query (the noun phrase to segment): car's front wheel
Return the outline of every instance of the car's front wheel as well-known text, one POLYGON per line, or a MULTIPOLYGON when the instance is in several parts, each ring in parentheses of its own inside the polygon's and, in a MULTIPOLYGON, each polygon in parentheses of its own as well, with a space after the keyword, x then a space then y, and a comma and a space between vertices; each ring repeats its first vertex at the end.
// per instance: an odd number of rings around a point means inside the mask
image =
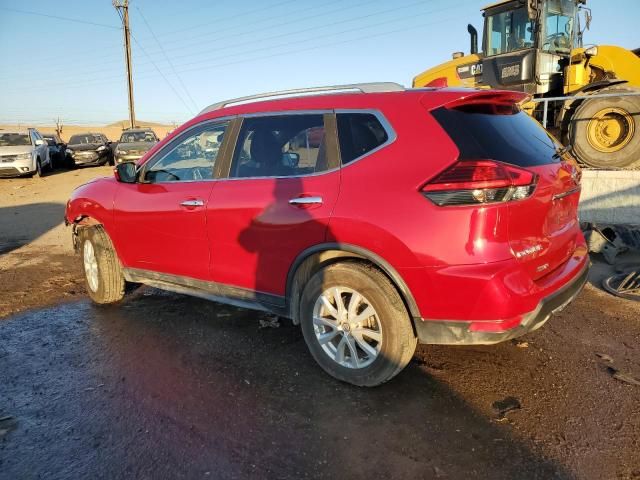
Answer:
POLYGON ((300 304, 300 321, 305 340, 313 357, 324 370, 335 378, 359 386, 375 386, 390 380, 406 366, 414 354, 417 342, 406 307, 397 291, 385 275, 375 267, 354 262, 332 264, 314 275, 304 289, 300 304))
POLYGON ((85 286, 90 297, 96 304, 108 304, 118 302, 123 298, 125 291, 125 281, 120 263, 110 239, 101 225, 89 227, 81 227, 78 232, 79 251, 81 255, 83 268, 85 276, 85 286))

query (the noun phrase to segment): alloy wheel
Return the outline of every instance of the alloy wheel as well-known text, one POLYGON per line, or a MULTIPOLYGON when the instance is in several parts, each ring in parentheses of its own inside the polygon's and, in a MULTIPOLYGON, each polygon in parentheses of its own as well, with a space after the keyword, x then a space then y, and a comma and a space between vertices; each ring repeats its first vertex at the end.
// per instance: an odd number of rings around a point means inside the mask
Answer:
POLYGON ((83 249, 83 261, 85 273, 88 285, 92 292, 97 292, 99 284, 98 270, 98 266, 94 248, 90 241, 85 241, 83 249))
POLYGON ((376 311, 372 304, 360 293, 350 288, 344 287, 333 287, 324 291, 316 300, 313 311, 313 325, 316 338, 326 355, 335 362, 347 368, 358 369, 364 368, 372 364, 379 355, 382 344, 383 335, 381 325, 376 311))

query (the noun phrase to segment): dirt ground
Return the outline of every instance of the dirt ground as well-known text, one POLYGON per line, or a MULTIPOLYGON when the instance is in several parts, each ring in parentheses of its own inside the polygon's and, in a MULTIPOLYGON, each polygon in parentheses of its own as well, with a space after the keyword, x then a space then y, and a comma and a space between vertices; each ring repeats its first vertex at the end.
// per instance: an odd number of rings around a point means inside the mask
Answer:
MULTIPOLYGON (((123 121, 105 125, 84 125, 63 125, 62 130, 61 139, 67 143, 71 136, 88 132, 103 133, 110 141, 117 141, 120 137, 123 129, 128 128, 128 121, 123 121)), ((153 122, 137 121, 137 127, 142 128, 147 127, 152 128, 158 137, 162 139, 166 136, 168 132, 176 128, 176 125, 166 125, 153 122)), ((43 125, 36 127, 39 132, 43 134, 52 134, 56 133, 56 125, 43 125)), ((0 124, 0 129, 4 129, 8 130, 15 129, 25 129, 25 124, 0 124)))
MULTIPOLYGON (((629 382, 640 378, 640 303, 617 299, 589 283, 578 299, 541 329, 518 340, 493 346, 471 347, 420 346, 410 366, 391 382, 375 389, 360 389, 336 382, 322 372, 308 355, 299 329, 284 321, 272 322, 262 314, 141 287, 116 308, 97 308, 86 300, 78 259, 72 253, 69 232, 61 223, 65 202, 74 187, 97 175, 111 175, 109 166, 55 173, 44 178, 1 180, 0 186, 0 478, 519 478, 640 479, 640 386, 629 382)), ((607 269, 599 263, 593 277, 601 276, 607 269)))

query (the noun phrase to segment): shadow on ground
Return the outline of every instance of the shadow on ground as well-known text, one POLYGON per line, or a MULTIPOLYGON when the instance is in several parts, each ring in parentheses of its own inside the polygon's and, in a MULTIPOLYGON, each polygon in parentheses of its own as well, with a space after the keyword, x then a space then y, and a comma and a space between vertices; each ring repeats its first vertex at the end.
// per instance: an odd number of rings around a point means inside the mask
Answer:
POLYGON ((51 202, 47 203, 38 203, 16 206, 0 207, 0 255, 10 252, 25 245, 30 243, 64 221, 64 204, 51 202))
POLYGON ((500 425, 478 413, 446 385, 413 364, 391 382, 375 389, 359 389, 335 381, 322 372, 309 355, 299 330, 284 322, 280 328, 259 329, 258 314, 143 288, 118 308, 96 308, 82 301, 20 315, 0 325, 0 416, 13 415, 11 426, 0 440, 0 469, 7 478, 334 478, 571 478, 562 467, 537 456, 512 435, 509 425, 500 425))

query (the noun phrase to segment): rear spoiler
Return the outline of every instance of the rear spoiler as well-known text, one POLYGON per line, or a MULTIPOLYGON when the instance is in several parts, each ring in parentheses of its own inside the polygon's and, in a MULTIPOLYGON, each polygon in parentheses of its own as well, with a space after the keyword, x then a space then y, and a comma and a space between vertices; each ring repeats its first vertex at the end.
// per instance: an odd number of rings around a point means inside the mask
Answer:
POLYGON ((531 98, 529 95, 522 92, 518 92, 499 90, 488 90, 472 92, 470 94, 461 96, 445 103, 442 107, 449 109, 458 109, 462 107, 484 106, 488 107, 492 106, 499 107, 510 107, 520 105, 531 98))

